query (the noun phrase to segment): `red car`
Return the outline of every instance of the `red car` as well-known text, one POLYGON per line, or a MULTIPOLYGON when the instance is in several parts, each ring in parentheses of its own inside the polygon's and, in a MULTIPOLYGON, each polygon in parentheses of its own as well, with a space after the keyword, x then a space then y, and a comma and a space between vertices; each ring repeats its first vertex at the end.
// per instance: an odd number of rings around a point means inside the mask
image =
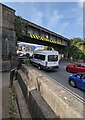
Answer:
POLYGON ((83 72, 85 72, 85 63, 77 63, 73 65, 69 65, 66 67, 66 71, 74 73, 83 72))

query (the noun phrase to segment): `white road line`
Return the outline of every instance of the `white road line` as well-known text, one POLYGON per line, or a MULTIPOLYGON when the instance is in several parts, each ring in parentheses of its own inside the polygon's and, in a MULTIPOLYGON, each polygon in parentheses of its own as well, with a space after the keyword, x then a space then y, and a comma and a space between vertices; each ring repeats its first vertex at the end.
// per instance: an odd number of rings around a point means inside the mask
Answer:
POLYGON ((62 87, 63 87, 64 90, 71 94, 80 101, 84 103, 85 103, 85 99, 81 97, 74 92, 69 89, 61 84, 61 83, 58 82, 54 79, 48 76, 47 74, 43 73, 40 71, 38 71, 42 74, 46 74, 45 75, 46 76, 50 79, 55 82, 62 87))
POLYGON ((71 94, 77 99, 83 103, 85 104, 85 99, 81 97, 77 94, 63 85, 55 80, 55 79, 52 78, 45 73, 42 72, 36 68, 32 66, 32 68, 38 71, 42 74, 46 76, 50 79, 55 82, 62 87, 63 87, 64 90, 71 94))

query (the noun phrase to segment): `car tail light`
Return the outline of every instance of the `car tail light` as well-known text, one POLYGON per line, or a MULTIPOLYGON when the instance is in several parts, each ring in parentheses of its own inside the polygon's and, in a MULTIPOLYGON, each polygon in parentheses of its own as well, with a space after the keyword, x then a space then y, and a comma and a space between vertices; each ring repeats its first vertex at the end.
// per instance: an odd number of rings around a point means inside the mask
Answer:
POLYGON ((47 67, 48 62, 46 60, 45 66, 47 67))

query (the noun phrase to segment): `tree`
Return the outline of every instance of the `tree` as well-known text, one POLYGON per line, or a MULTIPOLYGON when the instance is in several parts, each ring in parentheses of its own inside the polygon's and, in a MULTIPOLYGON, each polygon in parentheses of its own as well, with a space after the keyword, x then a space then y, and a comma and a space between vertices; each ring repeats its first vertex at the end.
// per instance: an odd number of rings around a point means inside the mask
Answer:
POLYGON ((15 25, 15 29, 17 38, 23 38, 23 35, 26 34, 26 30, 27 24, 28 23, 24 22, 22 18, 18 16, 18 18, 17 16, 14 23, 15 25))
POLYGON ((70 58, 71 56, 75 59, 81 59, 85 60, 85 45, 83 44, 85 44, 84 40, 83 40, 80 38, 75 38, 71 40, 69 44, 69 46, 67 46, 66 50, 68 50, 69 56, 70 58))

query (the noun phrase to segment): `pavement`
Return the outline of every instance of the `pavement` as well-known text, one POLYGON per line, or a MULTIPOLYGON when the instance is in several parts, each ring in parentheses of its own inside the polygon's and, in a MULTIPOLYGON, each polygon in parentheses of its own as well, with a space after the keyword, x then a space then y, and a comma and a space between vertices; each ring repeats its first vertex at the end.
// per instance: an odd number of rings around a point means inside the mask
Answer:
POLYGON ((9 118, 9 112, 8 114, 9 110, 8 111, 9 108, 9 102, 8 104, 9 100, 9 90, 10 76, 10 72, 5 72, 1 73, 0 71, 0 84, 1 82, 0 87, 0 118, 9 118))
MULTIPOLYGON (((10 94, 9 90, 10 82, 10 72, 3 72, 1 73, 0 71, 0 120, 6 118, 4 119, 9 118, 10 118, 9 112, 10 104, 9 100, 10 94)), ((31 117, 29 113, 28 109, 25 102, 23 94, 21 94, 21 93, 18 86, 17 87, 18 83, 17 82, 16 86, 17 92, 16 90, 17 94, 17 97, 20 111, 22 119, 23 118, 30 118, 31 120, 31 117)), ((15 103, 16 114, 15 118, 20 118, 19 112, 18 108, 17 103, 13 102, 15 103)))
POLYGON ((2 117, 2 74, 0 72, 0 120, 2 117))

